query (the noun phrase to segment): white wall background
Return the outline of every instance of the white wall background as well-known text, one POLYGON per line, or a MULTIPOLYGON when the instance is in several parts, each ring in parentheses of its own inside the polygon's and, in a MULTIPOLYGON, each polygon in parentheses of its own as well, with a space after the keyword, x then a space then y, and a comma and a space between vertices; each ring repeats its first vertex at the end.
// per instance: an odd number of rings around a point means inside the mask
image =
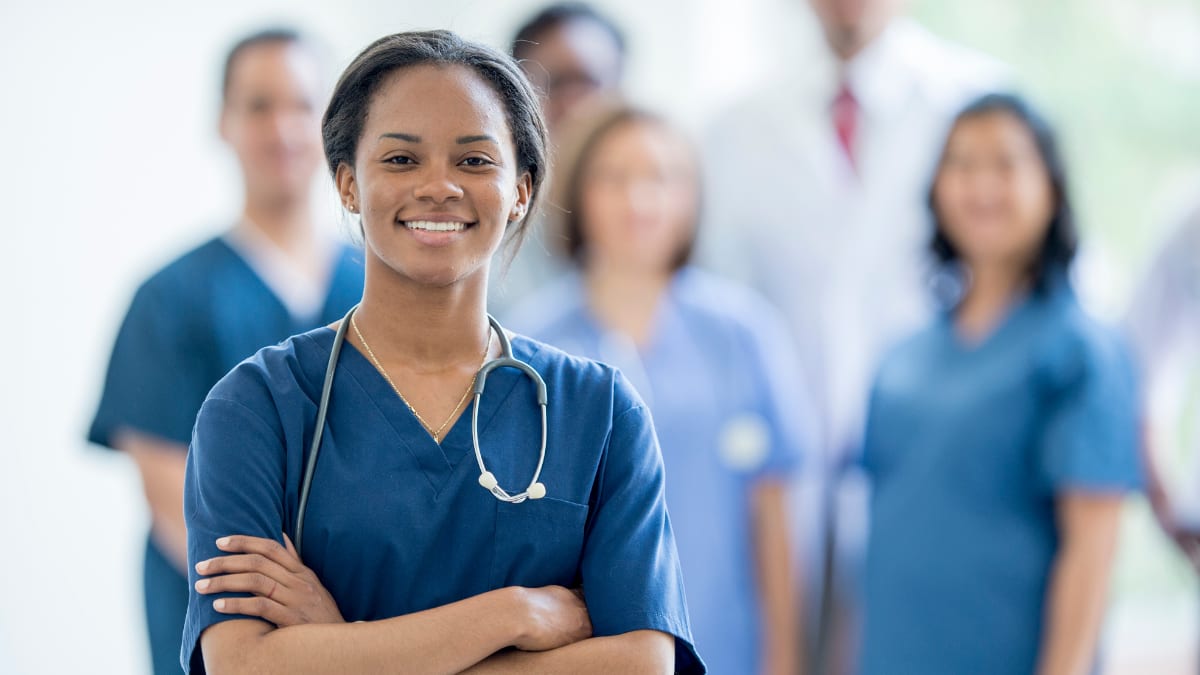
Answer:
MULTIPOLYGON (((0 312, 9 323, 0 340, 6 363, 0 379, 0 673, 137 673, 147 671, 140 589, 141 553, 147 520, 136 473, 126 458, 88 447, 83 441, 115 332, 136 284, 170 257, 228 225, 240 205, 236 172, 215 131, 220 61, 233 39, 266 23, 290 23, 314 33, 330 47, 330 78, 369 40, 400 29, 445 27, 501 47, 521 20, 542 3, 526 0, 330 1, 217 0, 206 2, 119 0, 103 3, 5 0, 0 6, 0 312)), ((795 55, 818 37, 799 0, 596 0, 630 35, 629 87, 635 97, 669 112, 695 131, 717 110, 776 71, 803 68, 795 55)), ((1140 618, 1119 632, 1149 656, 1162 633, 1147 632, 1140 618)), ((1197 632, 1190 614, 1178 612, 1164 620, 1176 643, 1197 632)))

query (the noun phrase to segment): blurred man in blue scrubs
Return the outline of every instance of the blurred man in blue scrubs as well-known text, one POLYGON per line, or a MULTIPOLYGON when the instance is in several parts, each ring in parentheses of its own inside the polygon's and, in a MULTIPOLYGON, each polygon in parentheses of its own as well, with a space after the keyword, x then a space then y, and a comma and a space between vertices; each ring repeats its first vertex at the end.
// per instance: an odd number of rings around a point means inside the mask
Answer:
POLYGON ((91 442, 127 453, 139 468, 152 521, 145 554, 144 591, 154 674, 181 673, 178 657, 188 596, 183 493, 186 455, 197 411, 211 387, 235 365, 264 346, 338 318, 360 297, 362 288, 361 256, 323 231, 312 211, 314 175, 322 162, 319 128, 325 93, 322 71, 314 50, 294 30, 272 29, 250 35, 231 48, 224 66, 220 134, 236 156, 242 171, 245 202, 233 226, 168 264, 139 286, 116 338, 101 399, 88 436, 91 442))

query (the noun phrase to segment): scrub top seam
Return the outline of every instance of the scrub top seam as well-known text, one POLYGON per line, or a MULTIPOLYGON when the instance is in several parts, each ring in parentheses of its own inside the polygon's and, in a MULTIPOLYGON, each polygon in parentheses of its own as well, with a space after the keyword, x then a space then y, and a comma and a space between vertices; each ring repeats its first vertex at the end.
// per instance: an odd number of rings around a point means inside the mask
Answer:
POLYGON ((210 403, 227 403, 237 407, 249 415, 252 420, 256 422, 269 432, 271 436, 277 439, 280 443, 280 447, 283 448, 284 440, 271 425, 268 421, 264 419, 256 412, 244 403, 234 399, 217 396, 210 396, 205 402, 201 410, 210 403))

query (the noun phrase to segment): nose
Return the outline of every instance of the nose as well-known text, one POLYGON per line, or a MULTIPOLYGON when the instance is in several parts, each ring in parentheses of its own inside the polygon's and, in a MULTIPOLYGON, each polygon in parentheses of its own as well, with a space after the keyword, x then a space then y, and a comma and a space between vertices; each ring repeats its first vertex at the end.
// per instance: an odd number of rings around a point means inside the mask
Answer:
POLYGON ((427 164, 425 168, 420 171, 418 183, 414 189, 414 197, 420 200, 441 204, 451 200, 457 200, 463 198, 463 189, 453 178, 451 170, 443 164, 427 164))

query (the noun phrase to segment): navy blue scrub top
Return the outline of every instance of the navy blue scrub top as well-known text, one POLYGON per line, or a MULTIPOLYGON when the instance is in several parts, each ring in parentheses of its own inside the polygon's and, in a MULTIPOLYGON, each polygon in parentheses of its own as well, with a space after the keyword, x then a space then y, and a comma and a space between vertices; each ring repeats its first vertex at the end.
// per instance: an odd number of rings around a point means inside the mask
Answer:
MULTIPOLYGON (((662 460, 649 414, 627 381, 614 370, 518 336, 513 338, 514 354, 538 370, 549 390, 549 437, 542 477, 548 496, 520 504, 503 504, 480 486, 471 440, 469 407, 438 445, 369 361, 348 342, 341 354, 305 522, 303 557, 335 599, 346 621, 380 620, 437 607, 505 586, 582 586, 596 637, 650 628, 676 637, 676 669, 684 674, 705 672, 693 647, 674 540, 664 501, 662 460)), ((334 332, 325 327, 294 337, 243 362, 213 389, 198 416, 188 461, 185 501, 190 563, 221 555, 214 540, 235 533, 281 540, 283 531, 293 536, 301 480, 334 332)), ((541 428, 532 382, 512 368, 490 374, 479 415, 479 435, 487 467, 510 492, 525 489, 537 462, 541 428)), ((198 637, 209 625, 239 617, 217 613, 211 606, 216 597, 191 591, 181 660, 194 673, 204 672, 198 637)))
POLYGON ((210 388, 236 365, 265 346, 275 344, 288 337, 337 320, 361 298, 363 283, 362 252, 344 246, 332 275, 325 305, 318 317, 293 318, 283 304, 239 254, 219 236, 182 255, 143 283, 136 293, 120 329, 112 353, 99 405, 87 437, 92 443, 111 448, 115 431, 125 427, 184 445, 189 444, 195 417, 210 388))
POLYGON ((872 394, 864 452, 873 487, 866 568, 865 631, 860 666, 863 673, 1027 674, 1035 670, 1040 648, 1050 571, 1059 546, 1054 499, 1070 492, 1124 493, 1141 485, 1135 383, 1128 355, 1116 336, 1085 315, 1064 279, 1019 303, 993 333, 977 345, 964 344, 949 313, 894 350, 882 363, 872 394))
MULTIPOLYGON (((187 446, 196 415, 210 388, 237 364, 266 345, 275 344, 293 334, 338 320, 361 297, 363 284, 362 252, 343 246, 331 276, 325 304, 318 317, 293 318, 283 304, 248 264, 223 238, 217 237, 184 254, 141 284, 121 325, 110 360, 99 406, 88 432, 88 440, 112 449, 116 432, 122 427, 187 446)), ((152 540, 147 543, 144 589, 154 673, 178 672, 178 655, 187 595, 186 578, 176 570, 152 540)))

